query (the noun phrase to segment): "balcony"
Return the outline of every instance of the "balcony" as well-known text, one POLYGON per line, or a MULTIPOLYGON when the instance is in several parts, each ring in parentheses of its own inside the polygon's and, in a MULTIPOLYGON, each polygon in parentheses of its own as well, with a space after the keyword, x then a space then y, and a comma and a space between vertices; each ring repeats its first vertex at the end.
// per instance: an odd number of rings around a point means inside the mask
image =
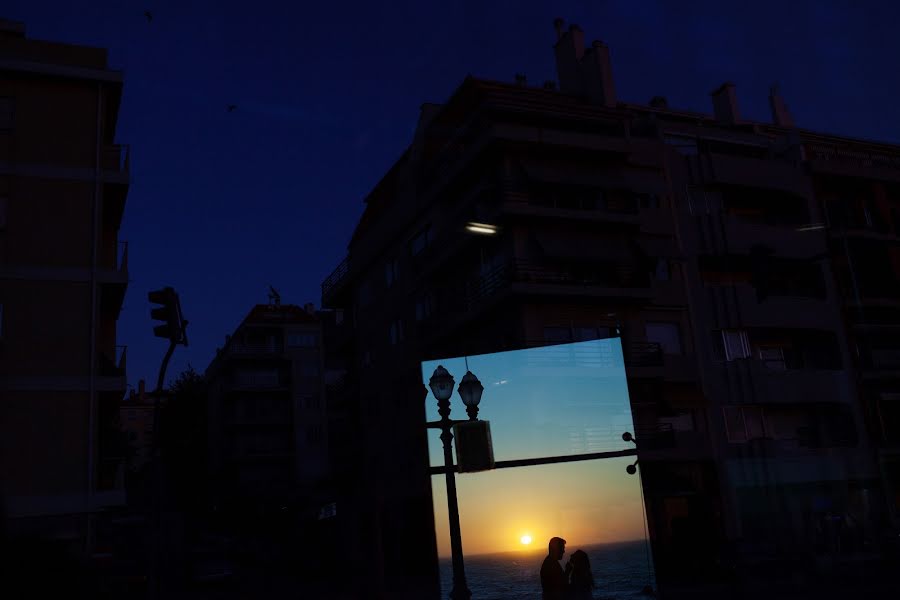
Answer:
POLYGON ((747 255, 755 246, 765 246, 771 248, 776 256, 788 258, 807 258, 826 253, 826 241, 824 228, 810 229, 750 222, 733 215, 728 215, 723 218, 725 228, 724 237, 727 241, 729 253, 747 255))
POLYGON ((343 307, 341 294, 346 291, 349 271, 349 256, 343 260, 323 282, 321 285, 322 295, 322 306, 328 308, 339 308, 343 307))
POLYGON ((643 286, 636 269, 630 265, 618 265, 610 270, 598 268, 558 265, 523 259, 513 259, 483 275, 470 280, 465 286, 465 305, 470 308, 502 292, 509 291, 520 294, 554 296, 571 296, 624 299, 650 299, 654 293, 648 282, 643 286))
POLYGON ((838 315, 833 305, 826 300, 813 298, 794 296, 768 296, 760 302, 757 297, 757 292, 753 287, 741 285, 733 287, 739 310, 741 325, 748 327, 779 327, 790 328, 829 329, 838 327, 838 315))
POLYGON ((895 148, 880 147, 874 144, 855 144, 851 147, 846 145, 811 142, 803 144, 805 156, 813 172, 853 177, 862 177, 900 181, 900 155, 895 148))
POLYGON ((123 345, 116 345, 112 353, 99 352, 97 356, 97 374, 102 377, 119 377, 124 378, 126 373, 127 357, 127 346, 123 345))
POLYGON ((661 378, 668 381, 693 381, 697 379, 696 357, 692 355, 686 355, 664 354, 659 343, 651 342, 626 342, 623 346, 626 374, 630 378, 661 378))
POLYGON ((550 219, 573 220, 580 222, 611 223, 635 226, 641 223, 641 217, 637 211, 618 210, 611 210, 582 203, 578 205, 567 205, 559 202, 549 203, 541 203, 533 200, 526 194, 508 192, 504 195, 500 210, 501 214, 510 217, 528 217, 538 219, 550 219))
POLYGON ((244 357, 260 356, 269 358, 275 355, 281 354, 282 350, 281 346, 273 343, 232 343, 228 348, 228 354, 244 357))
POLYGON ((671 423, 661 423, 653 427, 640 428, 636 426, 635 433, 639 458, 647 460, 685 460, 705 456, 710 453, 707 437, 699 431, 693 430, 687 431, 675 430, 671 423))
POLYGON ((110 253, 115 252, 114 256, 107 256, 105 264, 111 264, 111 268, 104 268, 98 269, 98 283, 102 286, 100 299, 102 311, 118 315, 123 303, 128 281, 128 242, 118 242, 116 249, 111 249, 110 253))
POLYGON ((287 388, 286 384, 282 380, 278 373, 271 373, 262 372, 258 373, 237 373, 232 380, 231 384, 231 388, 235 390, 282 390, 287 388))
POLYGON ((129 183, 130 173, 130 147, 127 145, 111 145, 103 148, 101 158, 101 163, 104 181, 108 183, 116 183, 125 184, 129 183))
POLYGON ((796 166, 788 162, 774 159, 726 155, 714 151, 709 153, 709 165, 715 182, 728 185, 736 185, 752 187, 764 186, 768 189, 780 190, 803 196, 810 193, 810 184, 808 176, 796 166))
MULTIPOLYGON (((754 395, 760 401, 775 403, 809 403, 824 402, 847 403, 853 401, 854 396, 849 375, 844 371, 809 369, 769 369, 758 360, 750 360, 748 366, 753 382, 754 395)), ((725 368, 737 368, 732 363, 725 368)))

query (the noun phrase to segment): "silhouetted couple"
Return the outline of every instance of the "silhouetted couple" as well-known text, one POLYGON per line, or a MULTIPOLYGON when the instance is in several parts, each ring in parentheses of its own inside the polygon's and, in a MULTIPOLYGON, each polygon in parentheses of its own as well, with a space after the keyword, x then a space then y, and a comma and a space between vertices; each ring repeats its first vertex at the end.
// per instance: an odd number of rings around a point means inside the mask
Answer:
POLYGON ((575 551, 567 562, 564 570, 560 563, 565 553, 566 540, 554 536, 549 542, 549 555, 544 559, 540 572, 541 582, 544 600, 588 600, 592 598, 592 591, 595 586, 587 554, 581 550, 575 551))

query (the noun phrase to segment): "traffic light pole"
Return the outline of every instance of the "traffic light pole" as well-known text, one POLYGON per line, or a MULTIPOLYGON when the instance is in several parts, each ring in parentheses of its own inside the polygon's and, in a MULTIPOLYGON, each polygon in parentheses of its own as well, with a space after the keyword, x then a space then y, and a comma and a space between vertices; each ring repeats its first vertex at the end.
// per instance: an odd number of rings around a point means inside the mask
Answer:
POLYGON ((163 499, 163 467, 161 457, 160 423, 161 409, 161 398, 163 390, 164 379, 168 364, 177 344, 175 340, 171 340, 162 361, 154 394, 153 443, 154 507, 154 544, 152 600, 162 598, 161 590, 162 570, 161 562, 163 545, 162 540, 163 533, 161 512, 163 499))

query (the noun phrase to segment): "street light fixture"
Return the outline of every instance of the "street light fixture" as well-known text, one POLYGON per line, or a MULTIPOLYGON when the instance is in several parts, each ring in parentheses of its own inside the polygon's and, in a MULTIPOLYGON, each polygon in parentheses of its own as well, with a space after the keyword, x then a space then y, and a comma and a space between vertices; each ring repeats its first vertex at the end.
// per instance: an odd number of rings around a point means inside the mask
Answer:
MULTIPOLYGON (((455 424, 466 421, 453 421, 449 417, 451 411, 450 400, 455 382, 451 374, 442 366, 438 366, 429 381, 429 386, 438 402, 438 412, 441 417, 440 421, 427 423, 427 427, 440 429, 443 444, 446 481, 453 576, 453 584, 450 594, 451 600, 470 600, 471 592, 467 586, 464 568, 458 505, 453 460, 452 443, 454 436, 451 430, 455 424)), ((475 376, 468 371, 460 385, 460 394, 467 406, 467 411, 474 410, 475 416, 483 388, 475 376)), ((474 420, 473 413, 469 411, 470 419, 474 420)))
POLYGON ((466 406, 467 413, 471 421, 477 420, 478 408, 484 388, 480 381, 471 371, 467 371, 460 383, 458 387, 458 393, 466 406))

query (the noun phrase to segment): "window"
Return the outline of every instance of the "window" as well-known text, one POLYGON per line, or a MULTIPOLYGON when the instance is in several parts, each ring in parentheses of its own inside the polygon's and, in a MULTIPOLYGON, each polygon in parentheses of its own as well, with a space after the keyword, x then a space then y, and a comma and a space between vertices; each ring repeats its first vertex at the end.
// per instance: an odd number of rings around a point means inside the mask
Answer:
POLYGON ((733 361, 739 359, 750 357, 750 349, 748 339, 747 332, 743 330, 722 330, 722 340, 725 353, 725 361, 733 361))
POLYGON ((637 196, 640 208, 645 209, 656 208, 660 208, 660 200, 658 195, 654 194, 643 193, 639 193, 637 196))
POLYGON ((754 439, 769 438, 764 410, 762 406, 723 406, 723 416, 725 421, 727 438, 730 443, 743 443, 754 439))
POLYGON ((783 371, 787 369, 783 348, 779 346, 759 346, 759 359, 767 369, 783 371))
POLYGON ((390 327, 390 336, 391 344, 395 345, 399 343, 403 340, 403 327, 402 320, 398 320, 393 321, 390 327))
POLYGON ((574 337, 575 341, 586 341, 598 339, 600 338, 598 328, 594 327, 574 327, 574 337))
POLYGON ((698 154, 697 142, 696 138, 681 135, 669 134, 664 134, 663 138, 665 143, 672 146, 679 154, 686 156, 694 156, 698 154))
POLYGON ((652 322, 648 322, 645 326, 647 341, 658 344, 664 354, 682 354, 682 348, 680 336, 680 329, 678 323, 652 322))
POLYGON ((288 347, 316 347, 316 335, 312 333, 289 332, 288 337, 288 347))
POLYGON ((410 252, 413 257, 421 253, 430 243, 430 227, 426 226, 423 230, 416 234, 410 242, 410 252))
POLYGON ((747 438, 749 440, 757 439, 766 437, 765 421, 762 408, 758 406, 746 406, 742 408, 747 438))
POLYGON ((399 266, 396 258, 390 260, 386 263, 385 268, 386 285, 389 287, 393 285, 397 278, 398 274, 399 266))
POLYGON ((545 342, 570 342, 572 333, 570 327, 545 327, 543 333, 545 342))
POLYGON ((657 281, 667 281, 671 279, 671 274, 670 265, 668 260, 663 258, 658 258, 657 261, 654 275, 657 281))
POLYGON ((433 314, 433 297, 430 292, 426 292, 417 299, 415 308, 417 321, 421 321, 425 320, 433 314))
POLYGON ((319 365, 318 361, 302 361, 300 364, 300 375, 306 377, 315 377, 319 375, 319 365))
POLYGON ((322 438, 322 429, 320 425, 312 425, 307 428, 307 441, 312 445, 317 445, 321 442, 322 438))

